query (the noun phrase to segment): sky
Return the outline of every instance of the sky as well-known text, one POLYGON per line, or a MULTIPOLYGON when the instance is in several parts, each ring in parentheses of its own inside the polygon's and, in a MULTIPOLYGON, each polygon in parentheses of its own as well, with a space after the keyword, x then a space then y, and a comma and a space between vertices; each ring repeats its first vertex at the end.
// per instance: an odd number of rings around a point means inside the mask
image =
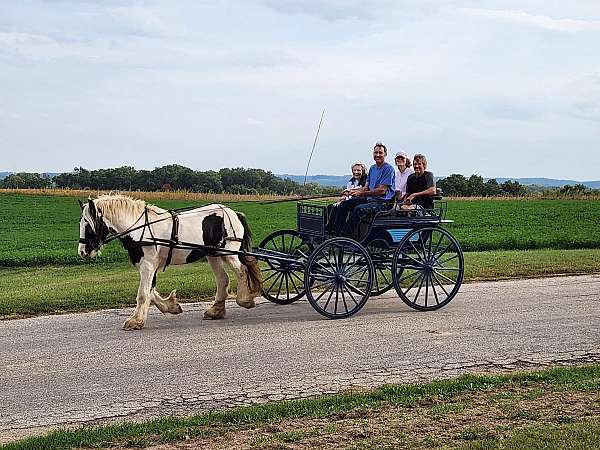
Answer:
POLYGON ((130 165, 142 170, 175 163, 201 171, 226 167, 257 167, 277 173, 304 174, 322 110, 326 111, 308 174, 348 174, 354 161, 372 162, 372 145, 378 140, 388 145, 390 163, 396 151, 425 154, 436 177, 456 173, 489 177, 542 177, 582 180, 600 180, 600 0, 519 0, 166 0, 162 1, 88 0, 0 0, 0 171, 63 172, 80 166, 92 169, 130 165))

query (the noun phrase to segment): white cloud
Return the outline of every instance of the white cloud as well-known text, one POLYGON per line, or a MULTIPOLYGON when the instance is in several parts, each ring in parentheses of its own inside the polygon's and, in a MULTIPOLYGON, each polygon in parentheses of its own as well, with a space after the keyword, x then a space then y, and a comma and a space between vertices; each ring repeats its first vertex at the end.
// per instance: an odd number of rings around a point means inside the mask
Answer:
POLYGON ((377 15, 381 13, 381 9, 393 3, 391 0, 374 0, 370 1, 364 0, 262 0, 265 6, 282 13, 291 14, 298 14, 310 16, 315 16, 323 20, 330 21, 353 19, 364 20, 371 20, 377 15))
POLYGON ((553 18, 546 15, 538 15, 516 10, 496 10, 476 8, 461 8, 463 12, 469 15, 494 19, 555 31, 576 32, 593 32, 600 31, 600 20, 562 19, 553 18))

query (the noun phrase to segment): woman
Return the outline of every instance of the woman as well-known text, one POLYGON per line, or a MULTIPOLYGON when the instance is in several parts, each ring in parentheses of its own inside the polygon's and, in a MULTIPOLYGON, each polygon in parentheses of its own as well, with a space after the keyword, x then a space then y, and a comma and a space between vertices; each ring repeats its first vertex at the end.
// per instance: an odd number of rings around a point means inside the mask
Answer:
POLYGON ((410 158, 407 153, 403 151, 396 152, 395 161, 396 166, 395 175, 395 197, 398 204, 402 204, 403 199, 406 195, 406 185, 408 177, 415 171, 411 167, 411 163, 410 158))
POLYGON ((360 162, 356 162, 351 166, 352 176, 347 183, 345 192, 348 193, 339 201, 346 200, 351 197, 351 192, 364 186, 365 186, 367 177, 366 168, 364 164, 360 162))
POLYGON ((433 173, 426 170, 427 166, 427 160, 425 156, 421 154, 415 154, 413 161, 413 165, 414 173, 407 178, 406 193, 402 209, 415 209, 416 205, 424 209, 431 210, 434 208, 433 198, 436 193, 436 187, 433 173))
POLYGON ((366 166, 361 162, 356 162, 351 166, 352 176, 347 183, 346 188, 342 193, 342 197, 334 204, 327 205, 327 214, 328 220, 325 229, 331 233, 333 225, 335 222, 338 211, 338 206, 341 202, 352 198, 352 191, 359 189, 365 186, 367 177, 366 166))

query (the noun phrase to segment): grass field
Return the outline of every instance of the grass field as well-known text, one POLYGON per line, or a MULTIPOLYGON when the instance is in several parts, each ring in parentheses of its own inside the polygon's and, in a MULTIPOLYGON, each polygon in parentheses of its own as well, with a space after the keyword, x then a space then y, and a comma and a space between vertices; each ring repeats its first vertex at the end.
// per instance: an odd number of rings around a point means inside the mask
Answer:
MULTIPOLYGON (((89 264, 78 266, 51 266, 28 268, 12 268, 0 269, 0 318, 26 317, 35 315, 85 311, 134 305, 138 282, 137 270, 129 263, 102 264, 89 264)), ((579 250, 554 250, 469 252, 465 254, 466 281, 489 280, 510 277, 539 276, 555 274, 600 273, 600 249, 583 249, 579 250)), ((183 266, 173 266, 158 275, 157 289, 166 296, 172 289, 177 289, 179 297, 185 301, 194 301, 213 298, 215 290, 214 280, 207 262, 183 266)), ((233 290, 235 277, 231 277, 233 290)))
POLYGON ((127 423, 67 431, 61 430, 2 446, 1 450, 20 450, 92 448, 108 448, 131 449, 166 443, 181 444, 177 448, 236 449, 300 449, 327 448, 359 450, 405 448, 409 449, 554 450, 562 449, 581 450, 597 449, 600 441, 600 364, 579 367, 547 369, 542 371, 504 375, 467 375, 454 379, 423 384, 386 386, 372 391, 348 393, 302 400, 288 401, 211 413, 184 418, 166 418, 140 423, 127 423))
MULTIPOLYGON (((21 267, 54 264, 68 265, 84 263, 76 253, 79 236, 79 222, 81 211, 76 199, 72 197, 13 194, 0 194, 0 267, 21 267)), ((282 203, 268 206, 255 203, 231 203, 232 207, 247 214, 257 244, 268 233, 280 228, 294 226, 295 214, 295 203, 282 203)), ((119 243, 115 242, 104 249, 101 256, 96 260, 99 263, 128 261, 127 255, 119 243)), ((207 203, 178 200, 161 200, 153 203, 164 208, 171 209, 194 205, 202 205, 207 203)))
MULTIPOLYGON (((466 251, 503 250, 552 248, 559 249, 600 248, 600 200, 507 200, 503 201, 483 200, 450 200, 448 216, 457 223, 448 226, 466 251)), ((74 197, 0 193, 0 267, 21 267, 57 264, 64 265, 83 264, 76 254, 80 211, 79 207, 74 197)), ((247 215, 255 237, 255 244, 270 233, 276 230, 295 227, 295 202, 266 205, 240 202, 229 204, 233 208, 243 212, 247 215)), ((123 261, 128 257, 117 242, 106 247, 97 263, 123 261)), ((158 205, 165 208, 176 208, 203 203, 198 201, 180 200, 152 200, 158 205)))

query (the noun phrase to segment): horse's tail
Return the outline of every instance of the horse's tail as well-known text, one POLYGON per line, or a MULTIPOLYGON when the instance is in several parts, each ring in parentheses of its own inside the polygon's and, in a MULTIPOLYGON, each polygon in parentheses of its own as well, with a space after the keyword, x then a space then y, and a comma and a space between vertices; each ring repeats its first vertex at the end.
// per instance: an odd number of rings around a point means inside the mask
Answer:
MULTIPOLYGON (((240 254, 239 257, 240 262, 247 268, 248 276, 247 278, 249 291, 254 296, 260 296, 262 289, 262 274, 256 258, 240 254)), ((241 250, 246 251, 252 251, 251 232, 247 219, 244 214, 240 212, 236 212, 237 215, 244 228, 244 233, 241 245, 241 250)))

